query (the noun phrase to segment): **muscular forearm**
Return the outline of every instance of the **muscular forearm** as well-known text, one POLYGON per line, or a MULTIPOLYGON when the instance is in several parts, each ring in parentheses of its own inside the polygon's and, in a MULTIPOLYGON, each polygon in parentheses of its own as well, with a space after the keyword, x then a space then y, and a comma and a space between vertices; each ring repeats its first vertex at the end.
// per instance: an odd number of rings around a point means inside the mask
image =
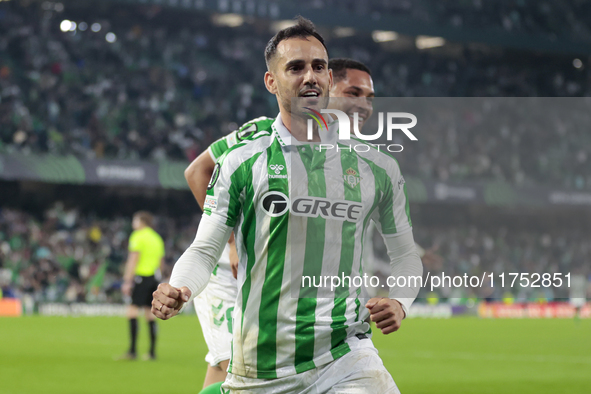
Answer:
MULTIPOLYGON (((406 316, 411 305, 414 301, 420 289, 420 284, 423 271, 423 267, 414 242, 412 231, 407 232, 393 236, 385 236, 384 240, 387 248, 387 252, 390 259, 391 277, 400 277, 402 276, 406 278, 406 286, 402 287, 391 287, 389 293, 389 298, 394 299, 400 302, 406 316)), ((400 280, 396 282, 402 283, 400 280)))
POLYGON ((203 215, 197 233, 195 240, 183 254, 176 263, 171 274, 170 283, 173 287, 178 288, 185 286, 191 291, 191 299, 197 295, 204 289, 208 282, 211 274, 220 257, 233 229, 207 215, 203 215))

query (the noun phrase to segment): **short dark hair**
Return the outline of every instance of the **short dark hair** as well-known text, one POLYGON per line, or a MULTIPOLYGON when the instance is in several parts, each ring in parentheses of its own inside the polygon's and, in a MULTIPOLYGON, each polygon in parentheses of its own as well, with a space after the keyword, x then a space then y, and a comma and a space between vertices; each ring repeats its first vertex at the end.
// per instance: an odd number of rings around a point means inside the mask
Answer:
POLYGON ((152 227, 153 225, 153 215, 150 213, 146 211, 139 211, 134 214, 134 218, 136 217, 140 220, 147 226, 152 227))
POLYGON ((346 74, 348 69, 353 69, 362 71, 368 73, 371 77, 371 71, 366 65, 361 62, 352 59, 346 58, 337 58, 333 59, 329 59, 328 68, 332 69, 333 77, 333 81, 335 84, 346 78, 346 74))
POLYGON ((271 60, 277 52, 277 47, 280 42, 287 39, 297 37, 304 38, 312 36, 318 39, 322 43, 328 55, 328 50, 325 44, 323 37, 317 32, 314 24, 309 20, 299 15, 296 19, 297 23, 294 25, 280 31, 273 37, 269 41, 265 49, 265 59, 268 69, 271 60))

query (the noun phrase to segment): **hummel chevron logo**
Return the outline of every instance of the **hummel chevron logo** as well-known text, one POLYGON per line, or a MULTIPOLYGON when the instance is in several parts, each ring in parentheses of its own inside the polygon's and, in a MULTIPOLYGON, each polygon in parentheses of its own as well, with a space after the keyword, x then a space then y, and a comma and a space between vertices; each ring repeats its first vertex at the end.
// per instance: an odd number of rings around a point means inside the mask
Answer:
POLYGON ((279 175, 284 168, 284 166, 282 165, 277 165, 273 164, 269 166, 270 169, 275 172, 275 174, 279 175))
POLYGON ((281 173, 285 168, 285 166, 280 164, 271 164, 270 166, 269 164, 269 169, 275 173, 273 174, 268 174, 268 177, 272 179, 276 178, 287 179, 289 175, 285 174, 281 174, 281 173))
POLYGON ((216 316, 223 307, 223 300, 221 300, 219 305, 217 307, 213 305, 212 306, 212 310, 216 316))

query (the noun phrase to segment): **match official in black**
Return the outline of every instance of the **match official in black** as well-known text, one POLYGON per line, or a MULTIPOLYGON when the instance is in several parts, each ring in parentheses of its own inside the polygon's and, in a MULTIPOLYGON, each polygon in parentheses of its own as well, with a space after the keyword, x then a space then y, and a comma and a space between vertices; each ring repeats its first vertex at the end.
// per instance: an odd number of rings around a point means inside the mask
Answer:
POLYGON ((154 315, 150 311, 153 292, 157 289, 158 281, 155 277, 155 273, 162 265, 165 252, 164 243, 160 235, 152 228, 153 222, 153 217, 149 212, 141 211, 134 214, 132 222, 133 231, 129 239, 128 256, 125 267, 124 280, 122 291, 124 295, 131 296, 131 303, 128 308, 127 316, 129 320, 130 336, 130 347, 128 352, 121 357, 121 359, 134 360, 137 356, 136 347, 138 324, 137 320, 140 308, 144 310, 144 314, 149 326, 150 336, 150 351, 144 358, 151 361, 156 358, 155 351, 157 328, 154 315))

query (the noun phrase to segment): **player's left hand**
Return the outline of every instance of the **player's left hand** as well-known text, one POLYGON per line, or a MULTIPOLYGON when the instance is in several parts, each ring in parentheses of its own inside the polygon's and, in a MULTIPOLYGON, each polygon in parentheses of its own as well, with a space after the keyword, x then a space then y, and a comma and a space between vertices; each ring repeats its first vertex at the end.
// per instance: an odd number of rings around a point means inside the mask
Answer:
POLYGON ((405 313, 401 305, 397 300, 386 298, 377 297, 369 300, 365 306, 369 309, 371 321, 376 322, 376 327, 380 329, 383 334, 389 334, 398 330, 405 315, 405 313))

